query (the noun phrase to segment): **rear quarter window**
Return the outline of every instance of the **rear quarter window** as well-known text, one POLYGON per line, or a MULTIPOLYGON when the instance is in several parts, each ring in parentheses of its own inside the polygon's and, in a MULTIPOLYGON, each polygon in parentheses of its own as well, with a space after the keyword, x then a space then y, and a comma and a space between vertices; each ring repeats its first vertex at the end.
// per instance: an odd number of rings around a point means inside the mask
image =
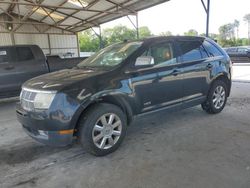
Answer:
POLYGON ((214 57, 218 56, 222 56, 223 55, 221 51, 213 44, 205 40, 203 43, 203 45, 208 53, 210 57, 211 56, 214 57))
POLYGON ((17 47, 16 49, 17 53, 17 57, 18 61, 26 61, 33 60, 34 58, 34 56, 30 48, 28 47, 17 47))

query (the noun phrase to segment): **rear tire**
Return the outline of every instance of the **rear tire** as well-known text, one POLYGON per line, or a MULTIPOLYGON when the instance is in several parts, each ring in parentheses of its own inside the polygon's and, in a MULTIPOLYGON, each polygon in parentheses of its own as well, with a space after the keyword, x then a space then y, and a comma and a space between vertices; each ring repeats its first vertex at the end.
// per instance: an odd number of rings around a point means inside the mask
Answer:
POLYGON ((123 111, 118 107, 112 104, 102 103, 97 104, 90 108, 80 121, 79 124, 79 140, 83 148, 88 152, 96 156, 103 156, 113 152, 119 147, 123 140, 126 134, 127 126, 126 117, 123 111))
POLYGON ((203 104, 201 104, 203 110, 210 114, 216 114, 221 112, 224 108, 227 101, 228 92, 227 85, 221 80, 216 80, 213 84, 208 94, 207 99, 203 104))

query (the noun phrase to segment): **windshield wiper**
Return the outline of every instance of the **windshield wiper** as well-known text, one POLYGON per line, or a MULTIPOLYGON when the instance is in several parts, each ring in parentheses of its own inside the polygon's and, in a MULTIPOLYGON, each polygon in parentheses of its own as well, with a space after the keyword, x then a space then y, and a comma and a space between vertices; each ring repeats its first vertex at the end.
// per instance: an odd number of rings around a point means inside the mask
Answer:
POLYGON ((82 69, 95 70, 97 68, 90 66, 84 66, 78 67, 80 66, 76 65, 77 69, 82 69))

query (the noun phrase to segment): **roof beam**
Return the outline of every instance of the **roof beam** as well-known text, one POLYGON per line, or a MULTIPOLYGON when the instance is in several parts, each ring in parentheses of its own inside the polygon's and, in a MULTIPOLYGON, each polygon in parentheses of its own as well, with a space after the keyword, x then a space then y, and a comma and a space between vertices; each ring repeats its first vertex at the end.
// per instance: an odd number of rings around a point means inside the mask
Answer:
POLYGON ((35 9, 34 7, 30 10, 32 11, 27 12, 27 13, 22 19, 22 20, 26 20, 31 16, 40 8, 39 5, 43 3, 45 0, 40 0, 37 2, 37 6, 35 9))
MULTIPOLYGON (((26 22, 28 21, 23 21, 19 20, 14 17, 15 18, 11 21, 5 20, 0 20, 0 23, 6 23, 4 24, 8 23, 17 24, 21 24, 36 25, 45 25, 51 27, 52 27, 62 30, 73 33, 76 33, 72 31, 65 28, 63 28, 56 26, 52 24, 49 24, 42 22, 35 21, 37 20, 26 22)), ((63 27, 67 27, 71 25, 69 25, 60 25, 63 27)), ((0 8, 1 10, 1 6, 0 8)))
MULTIPOLYGON (((73 13, 68 15, 68 17, 66 17, 62 20, 61 20, 57 23, 59 24, 66 20, 66 18, 67 20, 69 16, 70 17, 75 16, 73 15, 77 13, 81 11, 79 10, 78 10, 74 12, 73 13)), ((95 0, 93 1, 86 7, 85 6, 85 10, 86 8, 87 10, 93 6, 98 2, 101 0, 95 0)), ((95 26, 98 26, 96 24, 89 22, 88 22, 84 20, 82 18, 80 22, 77 22, 78 24, 84 22, 92 24, 95 26)))
MULTIPOLYGON (((80 23, 84 22, 94 24, 92 25, 96 25, 96 24, 89 22, 80 18, 73 15, 62 12, 57 10, 56 12, 60 13, 61 14, 66 16, 64 19, 64 21, 70 17, 80 20, 80 23)), ((55 24, 55 25, 59 25, 63 22, 60 21, 55 24)), ((47 8, 48 9, 53 11, 55 9, 47 8)))
MULTIPOLYGON (((36 25, 47 25, 57 27, 52 24, 48 24, 43 22, 29 21, 12 21, 0 20, 0 23, 8 23, 17 24, 21 24, 36 25)), ((66 24, 60 26, 64 27, 71 26, 69 25, 64 25, 66 24)), ((58 26, 57 28, 59 28, 58 26)))
POLYGON ((9 6, 7 10, 8 13, 11 13, 14 9, 16 5, 17 4, 12 4, 13 2, 17 2, 19 0, 12 0, 12 2, 9 6))
POLYGON ((42 9, 52 21, 56 24, 56 21, 55 20, 45 8, 41 7, 42 9))
MULTIPOLYGON (((103 13, 98 13, 100 14, 97 14, 94 16, 90 18, 98 17, 96 18, 91 20, 89 19, 84 20, 88 22, 93 22, 102 16, 103 13)), ((134 0, 129 0, 124 2, 120 4, 119 5, 119 6, 123 6, 124 7, 126 3, 131 2, 129 1, 133 1, 134 0)), ((116 5, 112 7, 105 10, 105 11, 109 11, 116 8, 117 6, 116 5)), ((72 27, 76 27, 77 25, 81 23, 82 22, 77 22, 79 23, 74 24, 72 27)), ((77 27, 82 27, 84 24, 84 23, 80 25, 77 27)), ((71 28, 71 27, 67 27, 67 29, 71 28)), ((127 14, 124 14, 125 17, 127 14)))
POLYGON ((4 10, 0 5, 0 10, 1 10, 7 15, 13 19, 16 19, 13 15, 6 10, 4 10))
MULTIPOLYGON (((49 13, 49 15, 45 16, 40 20, 41 22, 47 18, 48 17, 50 17, 48 16, 52 14, 59 8, 55 8, 54 10, 49 13)), ((68 0, 66 0, 57 6, 60 6, 58 7, 62 6, 68 2, 68 0)))
MULTIPOLYGON (((38 6, 45 8, 50 9, 48 8, 54 9, 58 8, 68 10, 74 10, 85 11, 99 13, 117 14, 122 14, 119 12, 106 11, 92 10, 86 10, 86 8, 80 8, 64 7, 49 5, 41 4, 38 6)), ((20 2, 14 2, 0 1, 0 4, 17 4, 27 6, 37 6, 33 1, 25 0, 28 3, 20 2)))
POLYGON ((132 12, 132 13, 136 13, 137 12, 129 8, 125 7, 122 5, 115 2, 111 0, 106 0, 106 1, 115 5, 118 7, 123 8, 121 9, 125 9, 132 12))
MULTIPOLYGON (((65 20, 70 17, 80 20, 80 23, 84 22, 85 23, 89 23, 95 26, 96 26, 96 24, 86 21, 80 18, 73 15, 68 14, 60 11, 58 10, 54 11, 57 12, 61 14, 66 16, 65 20)), ((94 1, 94 2, 89 4, 85 9, 87 8, 86 12, 87 10, 88 12, 88 8, 92 6, 100 0, 96 0, 98 1, 94 1)), ((45 8, 48 9, 52 11, 56 10, 54 9, 49 7, 45 8)), ((55 23, 54 26, 59 26, 59 24, 58 24, 59 22, 62 23, 62 22, 59 21, 58 23, 55 23)), ((30 2, 30 0, 29 0, 25 0, 23 1, 30 2)), ((40 5, 39 4, 40 8, 44 8, 40 5)), ((1 0, 0 2, 1 4, 1 0)), ((61 6, 60 8, 62 8, 61 6)))
MULTIPOLYGON (((31 17, 34 13, 36 11, 40 8, 39 5, 39 4, 43 3, 45 1, 43 0, 39 0, 37 3, 38 5, 36 8, 33 7, 30 12, 29 10, 22 18, 21 21, 25 21, 30 18, 30 15, 31 17)), ((16 26, 17 27, 13 30, 14 32, 18 30, 23 24, 18 24, 20 25, 16 26)), ((19 14, 20 16, 20 13, 19 14)))

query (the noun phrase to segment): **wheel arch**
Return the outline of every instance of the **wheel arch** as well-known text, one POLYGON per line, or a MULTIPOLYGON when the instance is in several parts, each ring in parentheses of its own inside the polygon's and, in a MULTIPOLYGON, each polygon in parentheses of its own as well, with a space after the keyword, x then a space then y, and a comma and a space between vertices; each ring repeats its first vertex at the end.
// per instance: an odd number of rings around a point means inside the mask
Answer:
POLYGON ((211 87, 213 85, 215 81, 220 80, 224 82, 227 86, 228 92, 227 90, 227 94, 228 98, 230 95, 231 85, 231 81, 228 76, 227 73, 223 73, 225 72, 218 74, 217 77, 214 78, 211 84, 211 87))
POLYGON ((130 105, 127 101, 123 95, 125 94, 114 95, 110 94, 108 95, 96 97, 94 99, 90 100, 80 107, 75 118, 76 120, 74 124, 74 129, 75 129, 77 133, 79 122, 85 113, 91 108, 96 105, 100 103, 106 103, 115 105, 119 107, 125 114, 128 125, 133 121, 133 118, 134 114, 132 109, 130 105))

